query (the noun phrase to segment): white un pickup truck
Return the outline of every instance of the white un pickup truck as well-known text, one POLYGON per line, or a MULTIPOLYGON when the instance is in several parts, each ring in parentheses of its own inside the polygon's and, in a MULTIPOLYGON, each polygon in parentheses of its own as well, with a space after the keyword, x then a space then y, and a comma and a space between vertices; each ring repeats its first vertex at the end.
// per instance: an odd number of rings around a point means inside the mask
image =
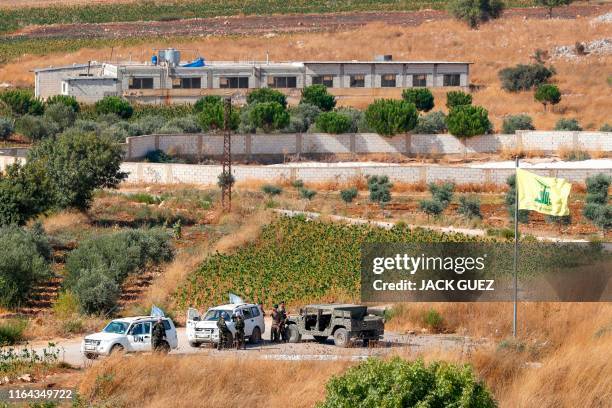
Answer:
MULTIPOLYGON (((159 317, 154 316, 140 316, 116 319, 110 322, 101 332, 92 334, 85 337, 81 345, 81 352, 89 359, 94 359, 101 355, 108 355, 118 352, 139 352, 152 351, 151 336, 151 329, 159 317)), ((162 320, 166 333, 166 342, 164 345, 164 350, 169 351, 178 347, 177 331, 171 319, 164 317, 162 320)))
POLYGON ((217 326, 217 322, 220 317, 224 315, 227 326, 233 336, 236 332, 232 318, 235 313, 240 313, 243 315, 245 324, 245 337, 252 343, 259 343, 265 330, 265 324, 262 311, 258 305, 247 303, 239 303, 237 304, 228 304, 210 308, 202 317, 195 308, 188 308, 187 317, 186 332, 189 343, 192 347, 198 347, 204 343, 210 343, 217 344, 219 341, 219 334, 217 326))

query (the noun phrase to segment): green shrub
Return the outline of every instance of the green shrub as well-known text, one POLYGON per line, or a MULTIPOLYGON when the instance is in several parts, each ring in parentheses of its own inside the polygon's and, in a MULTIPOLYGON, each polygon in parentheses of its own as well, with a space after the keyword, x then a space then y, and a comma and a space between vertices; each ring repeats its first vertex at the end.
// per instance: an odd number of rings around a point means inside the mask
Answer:
POLYGON ((400 133, 405 133, 411 130, 416 126, 418 115, 415 105, 403 100, 379 99, 369 105, 365 113, 366 120, 369 126, 379 134, 390 136, 400 133))
POLYGON ((612 182, 612 177, 602 173, 592 176, 588 177, 586 180, 587 193, 586 198, 586 203, 593 204, 607 204, 608 200, 608 192, 610 185, 612 182))
POLYGON ((25 339, 23 334, 27 324, 27 320, 8 320, 0 322, 0 347, 13 345, 25 339))
POLYGON ((167 124, 163 126, 163 127, 159 129, 158 133, 161 134, 174 135, 178 134, 183 133, 182 129, 177 126, 167 124))
POLYGON ((51 257, 51 250, 46 236, 38 231, 32 231, 13 226, 0 227, 0 277, 0 306, 11 308, 15 307, 25 301, 32 288, 39 282, 50 276, 49 261, 51 257))
POLYGON ((583 130, 576 118, 567 119, 569 118, 560 118, 556 123, 554 129, 556 131, 581 131, 583 130))
POLYGON ((120 286, 113 277, 108 275, 106 270, 101 267, 84 269, 80 270, 79 274, 79 278, 72 287, 75 294, 79 301, 80 309, 83 313, 104 313, 112 311, 115 307, 120 295, 120 286))
POLYGON ((336 103, 335 97, 327 92, 327 88, 323 85, 311 85, 304 88, 303 87, 300 104, 310 104, 316 106, 323 111, 330 111, 335 107, 336 103))
POLYGON ((106 96, 95 103, 95 112, 97 115, 108 114, 114 114, 122 118, 126 119, 131 117, 134 111, 134 109, 130 103, 126 100, 120 97, 114 96, 106 96))
POLYGON ((4 173, 0 172, 0 226, 13 224, 18 225, 23 225, 30 219, 47 210, 53 204, 53 196, 51 190, 51 184, 47 176, 45 166, 38 163, 28 163, 25 167, 18 164, 11 165, 5 168, 4 173))
POLYGON ((215 95, 207 95, 197 100, 193 107, 193 113, 199 113, 205 110, 208 105, 212 105, 223 104, 223 100, 221 96, 215 95))
POLYGON ((147 204, 151 205, 152 204, 159 204, 163 201, 162 197, 156 196, 154 196, 150 194, 142 192, 128 194, 126 198, 130 201, 147 204))
POLYGON ((595 217, 593 221, 595 225, 604 231, 608 231, 608 230, 612 229, 612 205, 600 205, 596 213, 595 217))
POLYGON ((421 200, 419 203, 419 208, 429 216, 438 216, 444 211, 444 207, 442 203, 436 200, 430 199, 432 200, 421 200))
POLYGON ((46 100, 45 104, 47 108, 55 104, 60 104, 69 107, 77 114, 80 110, 80 106, 78 102, 75 97, 66 95, 53 95, 46 100))
POLYGON ((606 123, 600 127, 599 131, 604 132, 612 132, 612 124, 610 124, 606 123))
POLYGON ((543 104, 545 112, 547 109, 547 104, 554 105, 558 104, 561 100, 561 93, 556 85, 548 84, 542 84, 538 86, 534 95, 535 100, 543 104))
POLYGON ((526 65, 520 64, 514 67, 505 68, 499 71, 498 75, 502 83, 502 88, 511 92, 516 92, 524 90, 529 90, 535 88, 549 80, 556 72, 553 67, 548 68, 542 64, 537 63, 535 64, 526 65))
POLYGON ((218 180, 217 184, 219 188, 224 188, 230 187, 235 183, 235 179, 233 175, 227 172, 223 172, 218 175, 218 180))
POLYGON ((455 187, 455 184, 451 182, 446 182, 438 184, 434 183, 428 184, 428 188, 434 200, 440 202, 445 209, 448 206, 452 200, 453 195, 455 187))
POLYGON ((338 112, 332 111, 327 112, 323 112, 317 117, 316 122, 317 129, 324 133, 339 134, 345 133, 349 131, 352 125, 351 120, 348 116, 338 112))
POLYGON ((7 118, 0 118, 0 140, 4 140, 7 139, 13 134, 14 130, 14 125, 13 121, 7 118))
POLYGON ((19 116, 28 114, 31 115, 42 115, 44 111, 44 105, 40 100, 34 97, 31 91, 19 89, 9 90, 0 93, 0 100, 6 104, 13 114, 19 116))
POLYGON ((369 196, 371 201, 379 204, 382 209, 385 205, 391 201, 391 189, 393 185, 389 180, 388 176, 384 175, 380 176, 372 175, 367 178, 368 189, 369 191, 369 196))
POLYGON ((254 104, 250 110, 249 117, 250 122, 257 128, 261 128, 266 132, 281 129, 288 125, 289 121, 289 115, 283 106, 277 102, 262 102, 254 104))
POLYGON ((458 366, 454 364, 442 362, 434 362, 427 366, 421 359, 411 362, 395 357, 389 360, 371 358, 347 370, 343 374, 332 377, 326 385, 326 398, 317 408, 344 408, 389 407, 458 407, 495 408, 497 404, 483 382, 478 379, 469 365, 458 366))
POLYGON ((267 185, 262 186, 261 190, 266 194, 271 197, 273 196, 280 195, 282 192, 282 188, 279 187, 274 185, 266 184, 267 185))
POLYGON ((466 22, 470 28, 477 28, 482 23, 500 17, 504 8, 504 3, 500 0, 452 0, 448 5, 448 11, 457 19, 466 22))
POLYGON ((492 125, 489 120, 487 110, 480 106, 462 105, 451 110, 446 118, 446 124, 450 133, 455 136, 463 139, 488 133, 492 130, 492 125))
POLYGON ((561 159, 568 161, 578 161, 589 160, 591 157, 589 153, 585 151, 572 149, 572 150, 568 151, 564 151, 561 155, 561 159))
POLYGON ((316 195, 316 191, 305 188, 300 188, 299 191, 300 197, 308 200, 312 200, 315 196, 316 195))
MULTIPOLYGON (((76 119, 71 129, 72 130, 81 133, 94 133, 99 134, 103 126, 97 122, 92 120, 86 119, 76 119)), ((130 134, 132 136, 139 134, 130 134)))
POLYGON ((351 188, 345 189, 340 191, 340 195, 342 200, 347 204, 351 203, 357 196, 358 192, 357 188, 353 187, 351 188))
POLYGON ((435 333, 443 332, 444 328, 444 320, 442 316, 434 309, 432 308, 423 314, 422 319, 424 325, 428 328, 435 333))
POLYGON ((602 204, 594 203, 589 203, 587 202, 584 207, 583 209, 583 213, 584 217, 591 221, 595 221, 600 215, 600 210, 602 206, 602 204))
MULTIPOLYGON (((514 221, 515 214, 516 196, 516 176, 511 174, 506 181, 509 187, 508 191, 506 193, 505 197, 505 201, 509 215, 511 220, 514 221)), ((519 223, 529 223, 529 210, 518 210, 518 219, 519 223)))
POLYGON ((136 121, 129 124, 128 132, 132 135, 147 135, 156 133, 166 124, 166 120, 160 116, 145 116, 140 118, 136 121))
POLYGON ((69 106, 60 103, 56 103, 46 107, 43 117, 43 120, 54 123, 57 127, 60 132, 70 127, 74 124, 76 117, 75 111, 69 106))
POLYGON ((174 127, 179 129, 180 133, 197 133, 202 130, 198 122, 197 117, 193 116, 186 116, 184 117, 179 117, 173 118, 166 122, 165 127, 174 127))
POLYGON ((343 107, 336 109, 337 113, 347 116, 349 118, 350 124, 349 129, 348 127, 347 132, 351 133, 362 132, 364 133, 371 132, 366 122, 364 113, 357 109, 349 107, 343 107))
POLYGON ((481 211, 481 206, 480 199, 476 196, 461 196, 459 199, 458 213, 468 218, 482 218, 481 211))
POLYGON ((518 130, 535 130, 531 117, 525 114, 519 114, 517 115, 511 115, 504 118, 502 128, 502 132, 505 134, 514 134, 518 130))
POLYGON ((434 112, 430 112, 424 115, 421 115, 418 117, 417 124, 413 131, 416 134, 439 134, 446 133, 447 129, 446 124, 446 115, 441 111, 434 112))
POLYGON ((91 133, 86 134, 72 133, 70 134, 63 134, 52 140, 46 139, 32 148, 28 154, 26 166, 30 166, 30 162, 44 167, 52 188, 54 206, 61 208, 73 207, 80 209, 85 209, 89 207, 95 188, 115 188, 127 175, 119 170, 123 155, 122 148, 114 142, 91 133))
POLYGON ((434 108, 434 97, 430 90, 426 88, 407 88, 402 93, 402 98, 408 102, 414 104, 418 111, 427 112, 434 108))
POLYGON ((61 292, 58 296, 56 300, 53 304, 53 311, 54 315, 60 319, 67 319, 78 313, 80 307, 79 302, 77 298, 72 291, 67 290, 61 292))
POLYGON ((83 333, 84 329, 83 321, 78 318, 74 319, 69 319, 61 322, 61 329, 62 333, 66 336, 83 333))
POLYGON ((467 105, 472 105, 472 95, 461 91, 449 91, 446 95, 447 97, 446 106, 449 110, 454 108, 458 106, 467 105))
POLYGON ((300 104, 291 108, 289 112, 290 117, 288 126, 286 130, 291 133, 302 133, 307 132, 311 125, 315 122, 321 111, 317 106, 305 103, 300 104))
POLYGON ((291 184, 293 188, 299 189, 304 187, 304 184, 302 180, 301 179, 297 179, 293 181, 292 180, 291 184))
POLYGON ((251 105, 253 104, 265 102, 276 102, 283 106, 283 108, 287 108, 287 99, 285 95, 281 92, 271 88, 261 88, 250 92, 247 96, 247 104, 251 105))
POLYGON ((55 123, 37 116, 27 114, 17 119, 15 127, 18 133, 22 134, 32 141, 39 141, 53 136, 60 132, 60 128, 55 123))
POLYGON ((148 151, 144 157, 144 161, 152 163, 170 163, 174 161, 174 159, 162 150, 158 149, 156 150, 148 151))

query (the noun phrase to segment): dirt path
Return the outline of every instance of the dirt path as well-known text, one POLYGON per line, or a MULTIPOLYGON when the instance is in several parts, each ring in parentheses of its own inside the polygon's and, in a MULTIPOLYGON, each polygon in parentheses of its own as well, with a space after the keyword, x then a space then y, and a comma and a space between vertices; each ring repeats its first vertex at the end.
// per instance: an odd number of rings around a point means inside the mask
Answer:
MULTIPOLYGON (((252 35, 268 33, 294 33, 354 29, 374 22, 405 26, 416 26, 428 21, 449 19, 447 12, 435 10, 424 10, 413 12, 369 12, 314 14, 297 14, 262 16, 241 16, 193 19, 173 21, 135 22, 93 24, 63 24, 27 27, 7 36, 9 38, 114 38, 172 36, 187 36, 194 37, 210 35, 252 35)), ((572 19, 583 16, 597 16, 612 9, 612 5, 574 5, 555 9, 553 13, 554 17, 572 19)), ((547 10, 543 8, 517 8, 506 10, 504 17, 546 18, 547 10)))

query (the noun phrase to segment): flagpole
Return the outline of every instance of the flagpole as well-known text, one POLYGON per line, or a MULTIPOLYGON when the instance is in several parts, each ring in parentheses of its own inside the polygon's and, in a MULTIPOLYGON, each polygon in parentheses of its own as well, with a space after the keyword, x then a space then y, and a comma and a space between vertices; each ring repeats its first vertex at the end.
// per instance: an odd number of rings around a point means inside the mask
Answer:
POLYGON ((517 155, 515 159, 515 200, 514 219, 515 223, 514 230, 515 243, 514 244, 514 260, 513 265, 514 271, 514 283, 513 306, 513 338, 516 338, 517 332, 517 303, 518 285, 517 281, 518 257, 518 226, 519 204, 518 175, 516 170, 519 168, 519 156, 517 155))

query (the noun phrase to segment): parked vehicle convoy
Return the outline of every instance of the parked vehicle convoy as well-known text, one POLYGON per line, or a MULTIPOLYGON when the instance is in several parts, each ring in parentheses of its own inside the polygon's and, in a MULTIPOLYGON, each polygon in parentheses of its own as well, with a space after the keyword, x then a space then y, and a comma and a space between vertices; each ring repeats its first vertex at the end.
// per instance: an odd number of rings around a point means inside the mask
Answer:
POLYGON ((238 303, 236 304, 228 304, 214 307, 209 309, 202 317, 195 308, 189 308, 187 314, 186 332, 189 343, 192 347, 198 347, 202 344, 207 343, 217 344, 219 341, 219 331, 217 327, 217 321, 222 316, 225 318, 227 326, 231 333, 232 339, 236 332, 235 325, 232 316, 236 313, 240 313, 243 315, 245 324, 245 337, 251 344, 259 343, 265 330, 265 324, 262 311, 258 305, 249 303, 238 303))
POLYGON ((361 340, 363 345, 367 346, 370 341, 377 341, 383 338, 384 330, 384 321, 382 317, 369 314, 366 306, 350 304, 315 304, 307 306, 301 310, 299 315, 290 315, 287 320, 288 341, 292 343, 300 342, 303 335, 312 335, 317 342, 325 342, 331 335, 337 347, 348 347, 354 340, 361 340))
MULTIPOLYGON (((101 355, 109 355, 118 352, 145 352, 152 351, 151 336, 151 330, 158 318, 157 316, 139 316, 116 319, 110 322, 101 332, 92 334, 85 337, 81 345, 81 351, 88 359, 94 359, 101 355)), ((163 349, 169 351, 178 347, 178 340, 176 328, 171 319, 163 316, 162 321, 166 334, 166 340, 163 349)))

